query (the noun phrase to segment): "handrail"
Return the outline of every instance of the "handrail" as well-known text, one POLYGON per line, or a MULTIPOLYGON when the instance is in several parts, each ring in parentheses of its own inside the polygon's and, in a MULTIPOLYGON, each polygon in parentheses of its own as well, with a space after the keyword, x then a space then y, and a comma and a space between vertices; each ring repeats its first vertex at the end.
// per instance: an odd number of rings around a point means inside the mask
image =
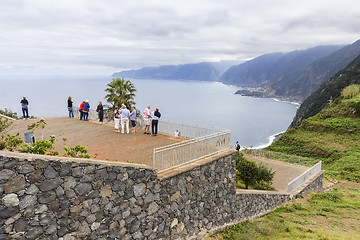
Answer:
POLYGON ((225 131, 216 133, 203 136, 183 142, 172 144, 154 149, 153 154, 153 167, 157 169, 158 172, 160 172, 177 167, 182 165, 196 160, 200 158, 208 156, 219 152, 229 148, 230 144, 230 130, 225 131))
POLYGON ((309 179, 314 176, 321 171, 321 161, 319 161, 319 162, 296 178, 289 182, 288 185, 287 192, 289 193, 296 189, 305 182, 309 179))

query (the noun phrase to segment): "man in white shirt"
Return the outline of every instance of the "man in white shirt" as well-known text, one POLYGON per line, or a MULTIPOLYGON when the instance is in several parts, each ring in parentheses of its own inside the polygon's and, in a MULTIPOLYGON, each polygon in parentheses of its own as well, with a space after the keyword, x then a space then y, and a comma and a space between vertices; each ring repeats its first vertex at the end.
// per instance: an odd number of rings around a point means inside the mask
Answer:
POLYGON ((126 128, 126 133, 129 134, 129 120, 130 112, 126 107, 126 105, 122 104, 122 107, 120 111, 121 117, 121 133, 124 134, 124 128, 126 128))

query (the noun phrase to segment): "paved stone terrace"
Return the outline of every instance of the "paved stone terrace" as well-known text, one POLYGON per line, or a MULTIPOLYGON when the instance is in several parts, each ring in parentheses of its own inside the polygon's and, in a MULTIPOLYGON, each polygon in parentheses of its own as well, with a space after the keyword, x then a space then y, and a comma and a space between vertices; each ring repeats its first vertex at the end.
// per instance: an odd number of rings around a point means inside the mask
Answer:
MULTIPOLYGON (((157 135, 156 137, 149 135, 144 135, 142 130, 137 130, 137 133, 123 134, 114 132, 113 125, 107 124, 101 124, 95 121, 81 121, 76 118, 71 119, 64 117, 46 118, 46 125, 43 132, 44 139, 48 139, 52 135, 56 136, 55 149, 61 154, 66 153, 63 149, 64 145, 63 137, 67 139, 66 144, 69 147, 77 145, 87 145, 88 153, 91 157, 97 155, 96 159, 143 164, 153 167, 153 149, 157 147, 163 146, 178 142, 181 140, 174 137, 163 135, 157 135)), ((24 133, 28 131, 26 126, 40 120, 38 119, 32 119, 28 120, 16 120, 6 133, 14 134, 19 133, 22 138, 24 138, 24 133)), ((34 133, 36 140, 42 139, 42 129, 36 129, 34 133)), ((158 126, 161 127, 161 121, 158 126)))

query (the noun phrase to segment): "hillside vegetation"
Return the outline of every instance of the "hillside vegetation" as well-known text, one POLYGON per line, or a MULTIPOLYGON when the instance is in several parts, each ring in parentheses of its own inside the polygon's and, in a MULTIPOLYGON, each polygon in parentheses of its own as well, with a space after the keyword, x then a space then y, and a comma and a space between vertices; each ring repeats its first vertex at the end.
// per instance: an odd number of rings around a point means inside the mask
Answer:
MULTIPOLYGON (((290 129, 280 137, 281 138, 266 149, 268 150, 317 159, 323 161, 323 168, 326 172, 327 176, 356 182, 360 182, 360 94, 358 93, 354 96, 339 96, 335 101, 324 108, 321 112, 314 116, 304 120, 300 126, 290 129)), ((306 158, 305 159, 303 164, 306 164, 306 158)))
POLYGON ((334 177, 341 181, 332 189, 317 193, 308 194, 303 198, 299 198, 286 205, 279 208, 263 217, 251 221, 247 221, 237 224, 215 233, 208 237, 207 240, 233 239, 332 239, 360 239, 359 225, 360 221, 360 125, 360 85, 350 85, 342 91, 340 96, 316 115, 303 121, 301 125, 290 129, 275 142, 264 151, 255 152, 255 154, 263 154, 275 159, 303 165, 312 166, 319 160, 323 161, 323 168, 327 177, 334 177))
POLYGON ((246 221, 232 226, 211 235, 205 240, 220 240, 224 239, 231 240, 237 240, 272 239, 276 240, 281 239, 305 239, 336 240, 340 239, 353 240, 360 239, 360 232, 359 228, 360 220, 360 184, 356 183, 341 183, 334 188, 332 192, 328 192, 312 193, 304 198, 300 198, 286 205, 281 207, 265 216, 251 221, 246 221))
POLYGON ((344 69, 335 74, 332 78, 325 82, 313 93, 307 98, 304 101, 299 108, 293 121, 289 127, 299 126, 303 120, 310 117, 315 115, 321 111, 328 103, 332 99, 337 98, 345 87, 351 84, 360 84, 360 56, 358 56, 344 69))

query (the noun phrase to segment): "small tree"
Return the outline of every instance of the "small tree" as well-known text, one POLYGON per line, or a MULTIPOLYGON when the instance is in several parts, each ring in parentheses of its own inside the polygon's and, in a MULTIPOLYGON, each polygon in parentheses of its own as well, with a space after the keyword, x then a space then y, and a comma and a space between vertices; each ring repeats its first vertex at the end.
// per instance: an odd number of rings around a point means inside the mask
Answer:
POLYGON ((121 106, 121 104, 125 104, 129 109, 132 105, 135 105, 134 99, 135 95, 136 89, 134 85, 130 80, 126 80, 123 78, 115 78, 108 84, 107 85, 108 87, 104 90, 108 93, 105 97, 107 101, 111 104, 113 109, 116 106, 121 106))
POLYGON ((273 190, 273 188, 271 187, 272 181, 273 183, 273 178, 275 174, 275 171, 266 167, 264 164, 260 163, 258 166, 258 172, 256 181, 257 183, 257 188, 258 188, 266 190, 273 190))
POLYGON ((256 182, 258 170, 258 168, 256 164, 244 158, 242 153, 238 152, 236 154, 236 168, 239 179, 243 181, 245 185, 245 187, 247 190, 249 185, 254 185, 256 182))
POLYGON ((236 173, 238 178, 245 184, 245 187, 247 190, 250 185, 256 189, 267 190, 274 190, 271 186, 275 172, 271 169, 267 168, 264 164, 260 163, 258 166, 255 162, 250 161, 245 158, 241 152, 236 152, 236 173))

